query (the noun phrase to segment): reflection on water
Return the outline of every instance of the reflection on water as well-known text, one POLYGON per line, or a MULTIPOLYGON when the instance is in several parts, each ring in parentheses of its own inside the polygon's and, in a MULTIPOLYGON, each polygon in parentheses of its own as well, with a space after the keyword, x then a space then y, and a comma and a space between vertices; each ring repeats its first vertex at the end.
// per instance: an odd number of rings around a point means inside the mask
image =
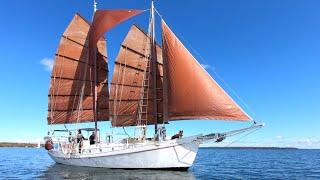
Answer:
POLYGON ((157 170, 134 170, 114 169, 96 168, 82 167, 78 167, 70 166, 59 164, 53 164, 38 178, 53 179, 155 179, 159 180, 166 179, 177 179, 186 180, 195 179, 193 173, 189 171, 179 171, 157 170))

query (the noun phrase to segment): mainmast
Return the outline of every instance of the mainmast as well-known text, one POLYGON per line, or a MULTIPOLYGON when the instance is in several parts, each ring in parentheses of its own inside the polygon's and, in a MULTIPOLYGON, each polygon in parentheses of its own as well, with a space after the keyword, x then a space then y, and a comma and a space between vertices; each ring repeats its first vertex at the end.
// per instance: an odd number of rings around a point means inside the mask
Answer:
MULTIPOLYGON (((96 49, 97 49, 96 47, 93 49, 94 53, 93 59, 94 69, 94 80, 93 84, 94 82, 93 90, 94 94, 93 99, 93 111, 95 126, 95 137, 97 133, 97 114, 98 116, 97 107, 98 107, 97 104, 97 66, 96 49)), ((93 16, 92 20, 94 17, 94 15, 97 10, 97 4, 96 0, 94 0, 93 3, 93 7, 94 13, 93 11, 93 16)))
POLYGON ((94 12, 94 14, 97 10, 97 4, 96 0, 94 0, 93 4, 94 12))
POLYGON ((154 8, 154 4, 152 0, 151 5, 151 36, 150 40, 151 48, 151 59, 152 77, 153 81, 152 84, 153 90, 152 88, 153 96, 153 113, 155 129, 155 134, 157 134, 157 125, 158 121, 157 102, 157 56, 156 52, 155 35, 155 27, 154 8))

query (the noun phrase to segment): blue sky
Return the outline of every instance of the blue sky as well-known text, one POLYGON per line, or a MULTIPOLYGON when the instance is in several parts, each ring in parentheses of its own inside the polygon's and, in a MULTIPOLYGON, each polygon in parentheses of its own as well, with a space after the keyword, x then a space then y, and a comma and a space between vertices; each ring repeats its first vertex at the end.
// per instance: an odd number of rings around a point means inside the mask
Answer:
MULTIPOLYGON (((320 78, 320 1, 313 0, 259 0, 246 0, 240 1, 234 0, 218 1, 214 0, 186 1, 159 0, 155 2, 156 7, 168 24, 182 41, 206 68, 209 72, 252 117, 266 123, 266 127, 238 141, 232 145, 264 145, 314 147, 320 147, 320 78)), ((1 1, 0 14, 1 20, 0 37, 0 55, 2 67, 0 74, 0 101, 0 122, 0 141, 33 141, 38 138, 42 138, 48 129, 46 122, 47 108, 47 97, 50 73, 43 62, 49 62, 53 58, 61 35, 75 13, 78 12, 90 20, 92 15, 92 1, 73 1, 57 0, 53 1, 27 0, 1 1)), ((221 121, 176 121, 167 126, 168 132, 173 133, 183 128, 186 135, 229 130, 248 126, 248 123, 221 121)), ((146 29, 147 25, 148 14, 144 13, 118 26, 106 35, 108 41, 109 67, 111 69, 120 44, 132 23, 137 23, 146 29)), ((98 8, 135 8, 148 9, 151 1, 98 0, 98 8)), ((111 125, 106 122, 99 125, 104 130, 111 125)), ((221 145, 230 143, 232 139, 221 145)), ((157 33, 159 40, 160 28, 157 33)))

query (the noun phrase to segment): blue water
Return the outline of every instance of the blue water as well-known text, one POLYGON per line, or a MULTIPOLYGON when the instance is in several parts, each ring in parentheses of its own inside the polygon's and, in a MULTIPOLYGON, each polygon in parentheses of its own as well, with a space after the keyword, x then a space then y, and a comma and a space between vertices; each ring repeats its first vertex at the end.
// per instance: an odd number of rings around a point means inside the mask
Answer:
POLYGON ((186 179, 320 179, 320 150, 266 150, 244 149, 200 149, 193 166, 187 171, 139 170, 114 170, 99 168, 94 168, 74 167, 56 164, 51 160, 44 149, 26 148, 0 148, 0 179, 94 179, 186 179))

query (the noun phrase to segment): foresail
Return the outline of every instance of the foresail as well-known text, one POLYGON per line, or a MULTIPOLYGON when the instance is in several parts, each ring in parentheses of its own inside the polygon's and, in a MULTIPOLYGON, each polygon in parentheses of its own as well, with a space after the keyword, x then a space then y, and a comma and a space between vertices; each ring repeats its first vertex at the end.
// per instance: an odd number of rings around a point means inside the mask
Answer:
POLYGON ((165 77, 167 81, 167 94, 165 98, 167 98, 167 104, 168 120, 202 119, 227 120, 232 120, 247 121, 251 119, 212 78, 184 46, 162 19, 162 31, 164 58, 165 77))
MULTIPOLYGON (((118 55, 116 59, 110 90, 110 118, 111 116, 113 126, 129 126, 137 124, 137 111, 139 102, 141 98, 143 79, 145 73, 150 59, 150 40, 146 33, 145 33, 135 25, 133 25, 122 44, 118 55)), ((148 103, 147 114, 148 124, 154 123, 152 116, 152 90, 150 89, 147 96, 144 100, 148 103)), ((158 72, 157 72, 159 79, 158 83, 160 88, 162 85, 162 53, 161 48, 157 45, 158 63, 158 72)), ((162 112, 162 103, 160 100, 158 110, 162 112)), ((159 91, 158 98, 162 100, 162 92, 159 91)), ((150 84, 151 85, 152 78, 150 78, 150 84)))
MULTIPOLYGON (((84 122, 89 122, 93 120, 93 94, 92 90, 93 82, 93 62, 88 60, 88 35, 90 24, 78 14, 76 14, 62 36, 58 47, 52 72, 49 92, 48 113, 48 124, 60 124, 84 122), (83 99, 81 97, 83 87, 83 99)), ((108 72, 107 66, 106 47, 106 42, 104 38, 100 38, 98 42, 97 60, 98 92, 98 110, 99 108, 98 120, 100 121, 109 119, 109 113, 107 100, 108 96, 107 76, 108 72)))

